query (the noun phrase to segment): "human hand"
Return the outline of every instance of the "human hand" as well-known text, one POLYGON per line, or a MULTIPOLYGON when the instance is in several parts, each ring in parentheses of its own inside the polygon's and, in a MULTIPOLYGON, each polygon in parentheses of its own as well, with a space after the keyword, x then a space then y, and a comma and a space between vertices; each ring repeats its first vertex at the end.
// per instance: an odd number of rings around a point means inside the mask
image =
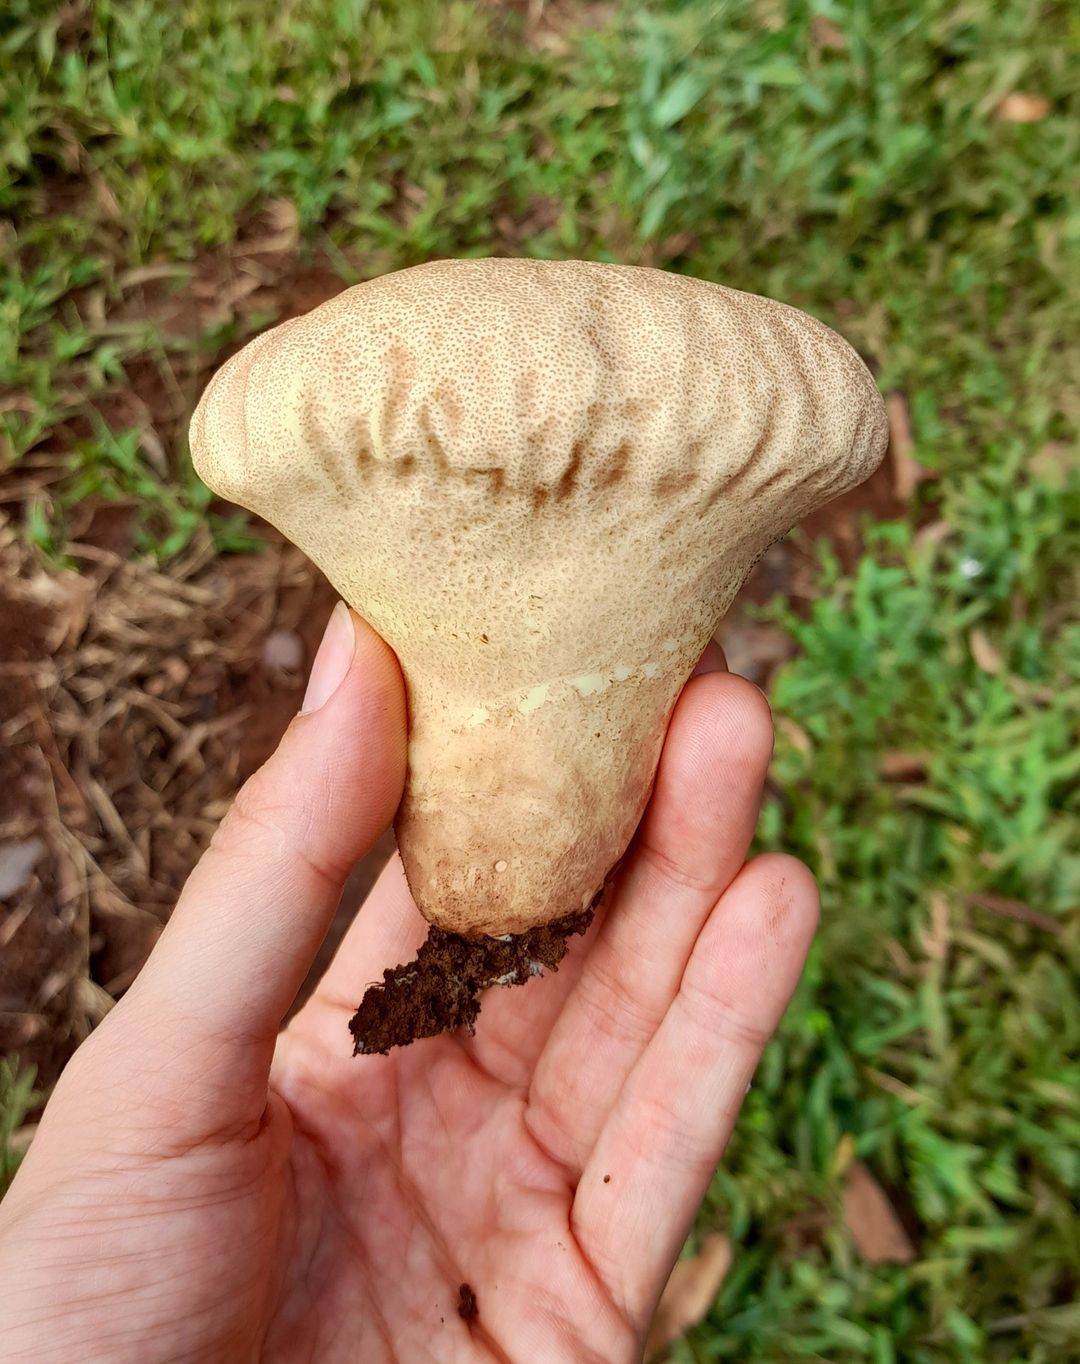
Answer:
POLYGON ((353 1059, 347 1022, 366 984, 414 952, 425 934, 396 857, 387 867, 314 995, 279 1036, 278 1029, 331 921, 347 874, 393 817, 405 774, 405 700, 395 656, 363 622, 338 607, 314 668, 306 705, 267 764, 246 784, 190 881, 137 982, 70 1062, 49 1103, 35 1141, 0 1211, 1 1359, 47 1361, 409 1361, 628 1361, 638 1359, 653 1308, 726 1143, 747 1084, 797 980, 816 920, 816 887, 801 863, 773 854, 745 863, 772 744, 768 707, 759 692, 708 656, 676 706, 649 810, 587 937, 573 940, 558 974, 485 997, 476 1037, 441 1036, 388 1055, 353 1059), (474 1289, 478 1311, 470 1320, 457 1315, 460 1284, 474 1289))

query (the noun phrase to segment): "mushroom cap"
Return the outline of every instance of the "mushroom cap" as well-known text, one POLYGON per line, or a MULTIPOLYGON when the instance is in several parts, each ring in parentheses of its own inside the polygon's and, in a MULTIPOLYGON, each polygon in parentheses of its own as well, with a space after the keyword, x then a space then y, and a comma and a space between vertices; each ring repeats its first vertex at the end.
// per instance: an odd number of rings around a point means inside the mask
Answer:
POLYGON ((410 772, 396 832, 418 906, 434 921, 461 932, 514 932, 573 912, 590 899, 625 847, 647 798, 669 712, 686 677, 757 557, 806 513, 869 476, 883 455, 887 429, 882 401, 868 370, 848 344, 818 321, 777 302, 659 270, 591 263, 488 259, 432 262, 364 283, 249 342, 213 378, 191 422, 191 447, 197 471, 215 492, 260 514, 300 546, 399 654, 410 695, 410 772))

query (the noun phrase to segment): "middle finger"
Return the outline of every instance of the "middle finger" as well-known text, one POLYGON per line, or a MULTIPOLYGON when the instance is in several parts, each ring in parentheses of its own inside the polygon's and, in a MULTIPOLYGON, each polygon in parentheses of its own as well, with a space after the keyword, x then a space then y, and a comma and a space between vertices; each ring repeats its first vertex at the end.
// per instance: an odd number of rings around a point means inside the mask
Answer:
POLYGON ((529 1094, 529 1127, 546 1150, 574 1171, 581 1169, 624 1083, 674 999, 693 946, 711 909, 743 865, 753 833, 772 747, 772 723, 767 701, 751 683, 727 673, 693 679, 679 702, 663 752, 653 797, 614 891, 613 901, 576 983, 540 1057, 529 1094))

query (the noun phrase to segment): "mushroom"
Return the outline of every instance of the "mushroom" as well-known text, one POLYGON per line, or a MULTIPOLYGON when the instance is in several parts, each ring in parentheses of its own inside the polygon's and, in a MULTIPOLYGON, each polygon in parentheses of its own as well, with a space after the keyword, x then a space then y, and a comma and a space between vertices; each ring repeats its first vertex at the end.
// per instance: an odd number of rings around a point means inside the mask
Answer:
POLYGON ((669 716, 679 692, 749 571, 767 548, 808 512, 866 478, 884 455, 887 427, 881 398, 867 368, 846 342, 810 316, 771 300, 659 270, 597 263, 490 259, 431 262, 364 283, 254 339, 215 374, 191 422, 191 446, 197 472, 216 493, 261 515, 302 548, 396 652, 406 678, 410 720, 408 779, 394 829, 416 905, 433 925, 464 937, 518 935, 589 908, 634 832, 648 797, 669 716))

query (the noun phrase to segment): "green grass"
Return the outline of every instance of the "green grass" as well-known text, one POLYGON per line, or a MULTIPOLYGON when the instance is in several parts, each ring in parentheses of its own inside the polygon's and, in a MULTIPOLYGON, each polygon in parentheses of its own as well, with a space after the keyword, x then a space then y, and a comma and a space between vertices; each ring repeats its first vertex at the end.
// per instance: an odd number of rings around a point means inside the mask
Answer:
MULTIPOLYGON (((673 1350, 675 1360, 1057 1361, 1080 1357, 1080 1235, 1069 1207, 1080 1194, 1080 1013, 1075 982, 1080 953, 1080 472, 1075 337, 1080 334, 1079 19, 1067 4, 829 0, 628 4, 597 28, 579 27, 549 46, 523 43, 520 22, 504 8, 420 0, 293 0, 275 18, 262 0, 190 0, 182 22, 154 22, 168 7, 140 0, 47 12, 36 0, 8 0, 0 16, 0 209, 13 221, 0 297, 0 459, 21 468, 42 448, 66 448, 67 473, 27 506, 27 533, 62 555, 65 515, 86 495, 139 499, 143 546, 168 559, 207 510, 179 437, 164 470, 148 461, 135 433, 103 426, 102 405, 136 361, 183 364, 182 346, 152 325, 111 322, 130 295, 130 270, 159 261, 186 263, 227 244, 274 199, 296 205, 304 249, 332 253, 350 279, 437 256, 499 251, 654 262, 786 299, 835 324, 876 363, 882 387, 907 395, 918 459, 939 475, 914 509, 941 532, 921 536, 904 524, 879 529, 853 578, 825 557, 818 599, 805 619, 777 610, 801 648, 774 686, 782 727, 774 772, 783 796, 765 809, 761 842, 806 856, 823 880, 824 928, 797 1002, 765 1061, 729 1161, 702 1215, 734 1235, 736 1264, 709 1319, 673 1350), (906 1204, 918 1231, 918 1260, 908 1267, 866 1266, 834 1217, 822 1236, 794 1238, 791 1218, 814 1207, 836 1214, 844 1160, 854 1151, 906 1204), (1016 89, 1046 97, 1048 116, 1028 125, 996 118, 998 99, 1016 89), (1055 921, 1053 932, 972 905, 980 891, 1020 901, 1055 921), (923 754, 922 776, 883 780, 884 754, 923 754)), ((220 325, 196 344, 210 354, 259 318, 220 325)))
POLYGON ((32 1067, 20 1068, 16 1058, 0 1058, 0 1198, 7 1191, 20 1162, 21 1154, 15 1147, 13 1138, 41 1097, 34 1089, 35 1074, 32 1067))

